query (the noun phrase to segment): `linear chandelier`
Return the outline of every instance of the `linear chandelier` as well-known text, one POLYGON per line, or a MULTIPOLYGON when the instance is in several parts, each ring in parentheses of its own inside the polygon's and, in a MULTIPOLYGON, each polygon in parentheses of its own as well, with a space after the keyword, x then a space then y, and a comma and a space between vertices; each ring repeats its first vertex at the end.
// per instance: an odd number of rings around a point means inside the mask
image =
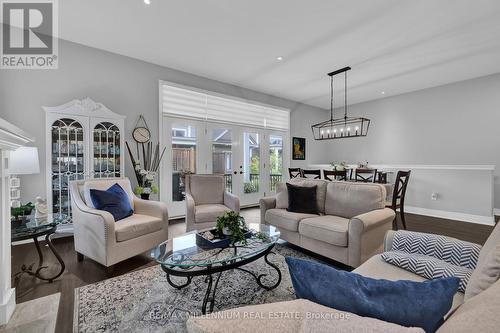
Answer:
POLYGON ((351 70, 351 67, 346 67, 327 74, 330 76, 330 86, 331 90, 330 99, 330 119, 313 125, 311 126, 313 134, 315 140, 323 140, 338 139, 367 136, 370 123, 369 119, 362 117, 348 117, 347 112, 347 71, 351 70), (334 76, 343 73, 344 73, 344 117, 334 119, 334 76))

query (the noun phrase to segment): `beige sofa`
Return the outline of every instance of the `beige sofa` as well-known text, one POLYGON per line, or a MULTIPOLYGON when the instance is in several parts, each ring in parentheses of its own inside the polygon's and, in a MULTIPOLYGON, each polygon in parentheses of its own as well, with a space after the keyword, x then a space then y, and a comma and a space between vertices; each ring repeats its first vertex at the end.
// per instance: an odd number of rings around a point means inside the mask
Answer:
POLYGON ((238 197, 233 194, 226 191, 225 188, 224 176, 220 175, 202 175, 195 174, 186 176, 186 231, 206 229, 215 226, 217 218, 222 215, 227 211, 231 211, 240 212, 240 202, 238 197))
POLYGON ((291 243, 352 267, 357 267, 369 258, 378 253, 382 252, 384 235, 391 228, 395 215, 394 211, 385 207, 386 195, 385 187, 379 184, 302 179, 291 179, 290 183, 303 186, 317 186, 317 204, 320 215, 295 213, 287 211, 288 199, 286 184, 280 182, 277 186, 277 195, 273 197, 267 197, 260 200, 261 222, 275 226, 280 230, 281 238, 291 243))
POLYGON ((116 263, 145 252, 168 239, 168 213, 166 204, 162 202, 143 200, 134 195, 128 178, 112 178, 108 179, 101 179, 74 181, 70 182, 72 217, 74 228, 74 245, 80 261, 85 256, 107 267, 111 267, 116 263), (115 222, 113 216, 108 212, 95 209, 90 198, 90 189, 106 190, 116 183, 120 184, 128 195, 134 214, 124 219, 115 222))
MULTIPOLYGON (((243 333, 264 332, 380 332, 425 332, 418 328, 408 328, 371 318, 366 318, 319 305, 309 301, 297 299, 292 301, 258 305, 237 308, 199 317, 189 319, 187 323, 189 333, 206 333, 239 332, 243 333)), ((454 296, 453 305, 442 326, 438 329, 436 333, 468 333, 472 332, 495 333, 500 331, 500 252, 500 225, 497 225, 483 247, 481 251, 477 265, 470 279, 464 294, 459 292, 454 296)), ((417 275, 387 263, 381 259, 380 255, 375 255, 353 272, 366 276, 379 279, 425 281, 423 277, 417 275)), ((385 240, 385 250, 391 250, 393 231, 388 231, 385 240)))

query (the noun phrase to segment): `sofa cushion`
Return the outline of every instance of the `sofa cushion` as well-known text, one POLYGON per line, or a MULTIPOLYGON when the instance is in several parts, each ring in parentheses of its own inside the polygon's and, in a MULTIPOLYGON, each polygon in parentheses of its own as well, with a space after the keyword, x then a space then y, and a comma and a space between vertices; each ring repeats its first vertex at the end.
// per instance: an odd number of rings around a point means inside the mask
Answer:
POLYGON ((471 276, 470 286, 471 290, 468 292, 466 297, 467 299, 475 295, 483 287, 479 287, 479 283, 485 287, 487 286, 484 282, 491 279, 479 273, 482 272, 489 274, 490 270, 485 267, 487 266, 494 265, 491 261, 495 259, 495 254, 490 256, 490 252, 495 252, 497 247, 500 243, 500 223, 497 223, 481 250, 476 266, 476 272, 471 276), (485 279, 484 281, 480 282, 484 277, 485 279))
POLYGON ((469 299, 447 318, 443 325, 439 329, 436 333, 468 333, 472 332, 489 333, 495 333, 499 332, 500 322, 500 282, 497 282, 489 288, 477 295, 469 299))
POLYGON ((110 187, 106 191, 94 189, 90 189, 90 195, 92 202, 94 206, 97 210, 101 210, 109 212, 113 217, 116 222, 127 217, 133 214, 133 210, 130 204, 127 194, 119 184, 116 183, 110 187))
POLYGON ((186 324, 189 333, 216 333, 239 332, 244 333, 267 332, 275 333, 296 332, 310 333, 315 332, 319 333, 344 332, 387 333, 423 333, 421 328, 409 328, 372 318, 359 316, 327 307, 304 299, 298 299, 290 301, 245 306, 202 316, 193 316, 189 318, 186 324))
POLYGON ((395 251, 399 251, 430 256, 444 261, 457 266, 465 267, 469 269, 474 269, 476 265, 481 249, 480 245, 445 236, 432 234, 415 232, 401 230, 394 233, 392 241, 392 245, 391 249, 395 251))
POLYGON ((128 240, 132 239, 151 233, 161 230, 163 225, 163 221, 157 218, 145 215, 135 214, 130 216, 115 223, 115 229, 116 241, 119 242, 128 240))
POLYGON ((130 205, 134 210, 134 198, 135 196, 132 190, 129 178, 110 178, 108 179, 104 179, 86 180, 83 185, 83 192, 86 205, 92 208, 95 208, 90 196, 90 189, 106 190, 115 184, 119 184, 121 188, 125 191, 129 199, 130 205))
POLYGON ((323 214, 325 213, 325 206, 326 190, 328 181, 316 179, 294 178, 288 182, 294 185, 305 186, 311 187, 316 185, 317 192, 316 196, 318 208, 319 212, 323 214))
POLYGON ((487 289, 499 280, 500 276, 500 243, 492 250, 488 254, 481 263, 481 265, 476 267, 469 280, 469 282, 465 291, 465 300, 466 300, 478 294, 487 289))
POLYGON ((288 211, 298 213, 314 214, 318 214, 318 208, 316 198, 316 186, 309 187, 307 186, 300 186, 288 183, 287 182, 288 198, 288 211))
MULTIPOLYGON (((353 271, 354 272, 369 277, 378 279, 397 280, 424 281, 427 279, 423 277, 388 263, 383 260, 380 255, 375 255, 353 271)), ((449 313, 450 313, 464 302, 464 294, 458 291, 454 296, 452 306, 449 313)))
POLYGON ((268 224, 291 231, 298 232, 298 226, 300 221, 304 219, 313 217, 317 217, 319 215, 311 214, 306 214, 290 212, 284 209, 270 209, 266 211, 265 220, 268 224))
POLYGON ((213 204, 224 204, 224 199, 225 185, 223 176, 215 175, 189 175, 189 192, 192 196, 194 200, 196 205, 213 204))
POLYGON ((299 233, 303 236, 338 246, 347 247, 348 245, 348 235, 349 219, 328 215, 304 219, 299 223, 299 233))
POLYGON ((276 208, 281 209, 288 209, 288 192, 287 188, 286 183, 277 183, 276 188, 276 208))
POLYGON ((356 183, 332 181, 327 184, 325 206, 325 214, 339 216, 346 218, 351 218, 358 215, 366 213, 373 210, 385 208, 386 191, 384 186, 378 184, 356 183))
POLYGON ((401 280, 395 281, 374 279, 350 272, 342 271, 324 264, 290 257, 286 258, 295 292, 298 298, 304 298, 320 304, 359 315, 375 318, 408 327, 421 327, 427 332, 434 332, 443 321, 444 317, 451 307, 453 297, 458 287, 459 279, 452 277, 418 282, 401 280))
POLYGON ((459 291, 464 292, 470 277, 472 273, 472 269, 451 264, 445 261, 430 256, 419 254, 409 253, 398 251, 388 251, 381 255, 382 259, 389 263, 429 279, 433 279, 447 277, 456 277, 460 279, 459 291))
POLYGON ((224 205, 220 204, 205 204, 203 205, 199 205, 195 206, 195 223, 215 222, 219 216, 223 215, 226 212, 231 210, 224 205))

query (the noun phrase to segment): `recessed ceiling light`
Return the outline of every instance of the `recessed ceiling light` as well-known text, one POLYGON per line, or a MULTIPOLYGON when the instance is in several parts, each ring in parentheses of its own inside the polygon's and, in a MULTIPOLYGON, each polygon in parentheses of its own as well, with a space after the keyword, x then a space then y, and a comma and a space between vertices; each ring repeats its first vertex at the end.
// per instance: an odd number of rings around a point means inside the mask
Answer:
POLYGON ((385 93, 385 91, 382 91, 381 94, 384 95, 385 93))
POLYGON ((281 56, 279 56, 275 59, 278 61, 282 61, 283 59, 283 57, 281 56))
POLYGON ((151 4, 151 0, 144 0, 144 2, 146 5, 150 5, 151 4))

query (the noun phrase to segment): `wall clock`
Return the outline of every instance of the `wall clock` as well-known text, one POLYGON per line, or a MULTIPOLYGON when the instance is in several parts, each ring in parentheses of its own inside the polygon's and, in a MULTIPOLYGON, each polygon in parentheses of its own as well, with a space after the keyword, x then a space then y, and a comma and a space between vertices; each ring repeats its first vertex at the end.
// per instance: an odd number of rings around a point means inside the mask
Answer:
POLYGON ((151 133, 143 116, 141 114, 132 133, 132 136, 134 140, 138 143, 146 143, 150 141, 151 137, 151 133), (141 121, 143 122, 143 126, 138 126, 141 121))
POLYGON ((133 131, 132 135, 134 140, 139 143, 144 143, 149 142, 151 138, 151 134, 148 128, 144 127, 136 127, 133 131))

